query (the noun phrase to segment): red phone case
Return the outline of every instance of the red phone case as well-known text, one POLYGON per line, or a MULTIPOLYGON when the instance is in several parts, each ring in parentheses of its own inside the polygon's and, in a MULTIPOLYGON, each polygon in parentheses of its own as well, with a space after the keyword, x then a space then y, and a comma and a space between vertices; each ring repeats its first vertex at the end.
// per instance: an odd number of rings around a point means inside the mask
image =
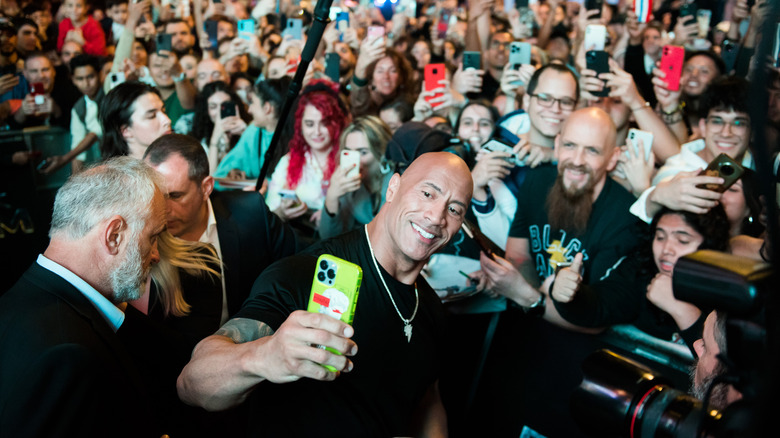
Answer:
MULTIPOLYGON (((424 74, 425 84, 425 91, 431 91, 442 86, 439 82, 446 79, 445 68, 445 64, 429 64, 425 66, 424 74)), ((426 101, 436 98, 441 97, 443 93, 436 93, 434 96, 426 97, 426 101)), ((434 108, 439 104, 433 104, 434 108)))
POLYGON ((31 94, 34 95, 40 95, 45 94, 45 90, 44 85, 45 84, 38 82, 32 84, 31 89, 31 94))
POLYGON ((663 47, 663 51, 661 60, 660 69, 664 72, 666 76, 664 80, 667 84, 667 88, 672 91, 679 91, 680 79, 682 72, 685 54, 684 47, 668 45, 663 47))

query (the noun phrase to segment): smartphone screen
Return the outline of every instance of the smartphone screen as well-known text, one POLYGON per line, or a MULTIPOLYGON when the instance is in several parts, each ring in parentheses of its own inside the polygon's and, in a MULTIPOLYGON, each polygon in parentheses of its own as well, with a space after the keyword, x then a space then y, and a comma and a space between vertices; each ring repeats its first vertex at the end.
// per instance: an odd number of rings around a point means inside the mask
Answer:
POLYGON ((223 119, 229 117, 236 116, 236 104, 231 101, 221 102, 220 111, 220 117, 223 119))
POLYGON ((332 52, 326 54, 325 59, 325 73, 328 78, 335 83, 339 83, 340 79, 340 63, 341 59, 338 53, 332 52))

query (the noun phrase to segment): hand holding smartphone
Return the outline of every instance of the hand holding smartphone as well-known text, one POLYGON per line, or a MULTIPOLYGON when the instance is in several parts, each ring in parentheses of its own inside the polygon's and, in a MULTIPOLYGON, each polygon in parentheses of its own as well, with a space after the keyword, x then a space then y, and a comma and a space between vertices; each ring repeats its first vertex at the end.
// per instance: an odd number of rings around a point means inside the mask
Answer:
POLYGON ((346 174, 347 178, 353 178, 359 176, 360 166, 360 153, 356 151, 350 150, 342 150, 340 158, 340 168, 349 170, 346 174))
MULTIPOLYGON (((425 91, 430 92, 442 86, 440 82, 446 80, 446 68, 444 64, 429 64, 425 66, 424 74, 425 86, 425 91)), ((444 96, 443 93, 435 93, 434 95, 424 98, 430 103, 431 100, 444 96)), ((438 102, 431 104, 434 109, 442 103, 438 102)))
MULTIPOLYGON (((312 283, 307 311, 326 315, 350 325, 353 323, 355 308, 362 280, 362 268, 357 265, 329 254, 323 254, 318 258, 312 283)), ((340 354, 337 350, 328 347, 321 347, 334 354, 340 354)), ((326 365, 321 365, 332 372, 338 372, 336 368, 326 365)))
POLYGON ((705 184, 699 185, 696 187, 723 193, 737 181, 744 173, 744 168, 729 156, 725 154, 721 153, 712 161, 708 165, 700 174, 703 176, 714 176, 724 178, 724 183, 720 185, 712 184, 705 184))
POLYGON ((231 101, 226 101, 221 103, 220 108, 220 118, 223 119, 230 117, 236 116, 236 104, 231 101))
POLYGON ((660 70, 664 72, 665 76, 664 80, 666 83, 668 89, 672 91, 678 91, 679 89, 685 54, 684 47, 667 45, 662 48, 662 56, 660 66, 660 70))
MULTIPOLYGON (((587 69, 595 71, 597 77, 603 73, 609 73, 610 70, 608 60, 609 56, 604 50, 592 50, 586 52, 586 63, 587 69)), ((604 97, 608 96, 610 92, 610 88, 606 86, 606 82, 602 79, 604 86, 602 90, 597 92, 591 91, 591 94, 600 97, 604 97)))

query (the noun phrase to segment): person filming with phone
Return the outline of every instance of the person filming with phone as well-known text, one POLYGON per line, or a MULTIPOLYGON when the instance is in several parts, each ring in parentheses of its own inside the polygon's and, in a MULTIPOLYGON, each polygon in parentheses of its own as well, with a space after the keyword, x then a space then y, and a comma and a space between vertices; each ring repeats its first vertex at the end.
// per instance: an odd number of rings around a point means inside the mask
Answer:
POLYGON ((250 434, 273 436, 446 436, 446 416, 437 388, 446 318, 440 301, 420 272, 431 255, 445 246, 460 229, 471 197, 472 183, 468 166, 458 157, 445 151, 420 155, 402 175, 393 174, 386 191, 386 202, 367 226, 316 244, 298 255, 280 261, 270 267, 255 281, 251 295, 241 310, 214 335, 202 340, 194 350, 192 359, 179 376, 177 386, 181 400, 211 410, 224 410, 248 401, 253 419, 250 434), (305 312, 319 255, 330 254, 362 267, 362 280, 352 326, 323 314, 305 312), (322 346, 336 350, 338 354, 318 347, 322 346))

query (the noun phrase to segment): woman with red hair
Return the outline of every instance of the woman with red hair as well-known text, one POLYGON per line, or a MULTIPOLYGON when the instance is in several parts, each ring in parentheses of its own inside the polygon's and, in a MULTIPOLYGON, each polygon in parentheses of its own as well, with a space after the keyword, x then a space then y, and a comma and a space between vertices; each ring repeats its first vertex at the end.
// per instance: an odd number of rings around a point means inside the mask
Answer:
POLYGON ((337 166, 339 150, 338 141, 342 131, 349 121, 349 114, 345 106, 339 99, 337 90, 338 85, 326 80, 315 80, 304 89, 296 105, 293 134, 289 144, 289 152, 281 158, 272 175, 266 198, 267 205, 281 218, 286 221, 310 215, 310 224, 313 229, 317 227, 331 176, 337 166))

